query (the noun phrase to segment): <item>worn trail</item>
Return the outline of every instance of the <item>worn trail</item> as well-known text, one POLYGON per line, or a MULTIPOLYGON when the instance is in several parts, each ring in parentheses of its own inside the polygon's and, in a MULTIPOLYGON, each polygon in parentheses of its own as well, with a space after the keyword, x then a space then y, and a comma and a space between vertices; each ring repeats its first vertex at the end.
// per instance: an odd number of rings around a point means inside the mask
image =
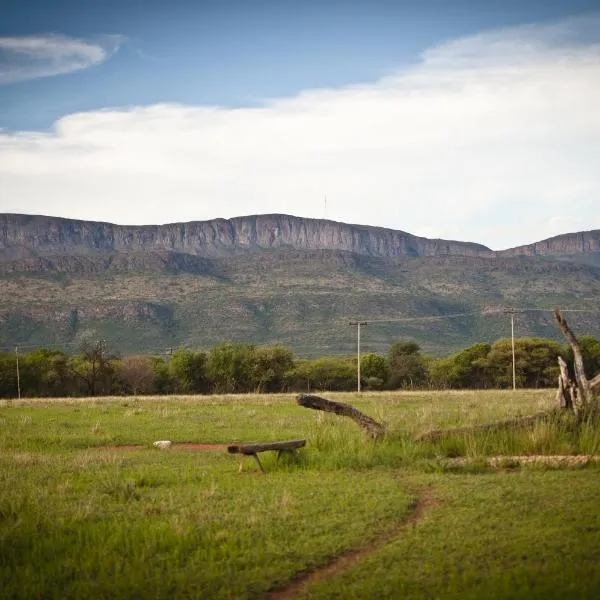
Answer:
POLYGON ((408 517, 400 523, 396 524, 367 545, 344 553, 335 557, 327 564, 314 570, 301 573, 286 585, 278 590, 273 590, 269 596, 269 600, 289 600, 296 597, 302 590, 316 584, 330 579, 345 571, 350 569, 362 560, 378 551, 405 531, 420 522, 437 504, 432 490, 424 489, 417 501, 411 507, 411 511, 408 517))
MULTIPOLYGON (((206 443, 184 442, 173 442, 169 449, 170 450, 204 451, 213 451, 226 450, 228 446, 227 444, 206 443)), ((149 449, 150 446, 142 444, 128 444, 124 445, 119 445, 101 446, 95 447, 103 450, 122 451, 131 451, 149 449)))

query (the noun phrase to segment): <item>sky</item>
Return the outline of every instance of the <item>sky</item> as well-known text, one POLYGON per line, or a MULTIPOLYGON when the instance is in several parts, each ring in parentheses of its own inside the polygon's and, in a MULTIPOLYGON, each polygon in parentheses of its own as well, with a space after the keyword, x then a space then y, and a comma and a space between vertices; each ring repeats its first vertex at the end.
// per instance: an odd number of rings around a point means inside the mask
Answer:
POLYGON ((477 242, 498 250, 574 231, 600 228, 600 0, 406 0, 336 1, 242 0, 0 0, 0 212, 38 214, 125 224, 154 224, 275 213, 386 227, 423 236, 477 242))

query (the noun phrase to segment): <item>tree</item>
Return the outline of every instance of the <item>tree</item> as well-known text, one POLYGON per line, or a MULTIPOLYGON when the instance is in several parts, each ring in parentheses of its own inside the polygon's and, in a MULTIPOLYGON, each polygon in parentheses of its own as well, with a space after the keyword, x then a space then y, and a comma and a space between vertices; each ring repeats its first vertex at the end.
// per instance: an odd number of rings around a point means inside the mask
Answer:
POLYGON ((449 358, 433 360, 430 364, 429 369, 430 382, 434 387, 462 389, 466 388, 483 389, 491 386, 492 382, 489 372, 488 355, 491 349, 490 343, 478 343, 449 358))
POLYGON ((17 396, 16 358, 14 353, 2 352, 0 355, 0 397, 7 398, 16 398, 17 396))
POLYGON ((174 392, 176 385, 173 376, 169 368, 169 364, 163 359, 158 357, 151 357, 152 368, 154 379, 154 385, 156 393, 161 394, 168 394, 174 392))
POLYGON ((353 357, 323 357, 308 362, 307 367, 307 373, 314 389, 337 391, 341 391, 355 389, 356 383, 356 359, 353 357))
POLYGON ((72 375, 69 371, 67 355, 60 351, 41 348, 23 356, 20 362, 22 396, 57 396, 66 395, 72 388, 72 375))
POLYGON ((374 353, 366 353, 361 356, 361 378, 366 384, 367 389, 376 390, 382 389, 387 380, 388 374, 388 366, 385 357, 374 353))
POLYGON ((255 347, 251 345, 226 343, 211 349, 208 357, 207 372, 213 386, 213 390, 218 393, 242 393, 252 391, 255 380, 255 367, 254 363, 255 347))
POLYGON ((86 393, 91 396, 95 396, 99 394, 109 394, 111 391, 112 377, 114 373, 104 340, 93 339, 89 337, 84 339, 81 345, 81 355, 73 357, 69 362, 70 369, 74 376, 78 378, 83 384, 86 393))
MULTIPOLYGON (((515 340, 515 362, 516 382, 519 387, 535 388, 544 387, 554 387, 560 370, 557 365, 557 359, 561 352, 561 346, 556 342, 541 338, 520 338, 515 340)), ((510 339, 500 339, 493 344, 488 355, 488 363, 490 371, 493 375, 495 386, 507 388, 512 386, 512 345, 510 339)))
POLYGON ((410 341, 401 341, 392 345, 389 351, 389 372, 388 387, 395 389, 400 387, 407 388, 417 387, 421 385, 426 381, 427 373, 425 362, 420 352, 420 347, 416 342, 410 341))
POLYGON ((153 361, 149 357, 143 356, 129 356, 124 358, 118 363, 117 370, 118 377, 122 383, 126 392, 134 395, 143 394, 149 394, 155 392, 155 377, 153 361))
POLYGON ((283 385, 285 389, 295 391, 303 391, 310 392, 315 383, 311 379, 312 375, 311 368, 311 361, 306 359, 296 359, 294 362, 292 367, 285 373, 283 385))
MULTIPOLYGON (((582 335, 578 339, 581 351, 585 372, 592 375, 600 372, 600 341, 593 337, 582 335)), ((572 347, 570 345, 565 353, 568 362, 572 364, 574 359, 572 347)))
POLYGON ((294 363, 292 350, 279 345, 255 348, 253 360, 253 379, 255 391, 259 393, 267 392, 277 392, 282 390, 285 384, 285 379, 286 373, 293 369, 294 363))
POLYGON ((207 374, 207 356, 205 352, 197 351, 193 351, 181 349, 174 353, 169 364, 169 368, 176 391, 180 393, 205 393, 209 391, 209 384, 207 374))

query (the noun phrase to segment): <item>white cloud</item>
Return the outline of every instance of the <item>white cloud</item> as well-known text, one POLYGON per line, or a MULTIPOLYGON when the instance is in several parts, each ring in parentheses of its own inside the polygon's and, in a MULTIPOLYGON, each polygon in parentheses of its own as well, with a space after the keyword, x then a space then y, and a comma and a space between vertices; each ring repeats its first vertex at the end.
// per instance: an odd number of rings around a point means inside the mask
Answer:
POLYGON ((116 35, 104 36, 100 42, 92 42, 59 35, 42 35, 38 36, 0 37, 0 84, 4 84, 74 72, 94 66, 104 61, 117 51, 124 38, 116 35))
POLYGON ((497 248, 527 243, 571 230, 600 228, 600 168, 600 18, 593 17, 540 26, 528 26, 479 34, 429 49, 417 65, 372 84, 336 89, 307 91, 295 97, 267 101, 261 109, 157 105, 68 115, 56 122, 53 133, 0 133, 0 211, 48 214, 121 223, 157 223, 276 212, 390 227, 428 236, 475 241, 497 248))

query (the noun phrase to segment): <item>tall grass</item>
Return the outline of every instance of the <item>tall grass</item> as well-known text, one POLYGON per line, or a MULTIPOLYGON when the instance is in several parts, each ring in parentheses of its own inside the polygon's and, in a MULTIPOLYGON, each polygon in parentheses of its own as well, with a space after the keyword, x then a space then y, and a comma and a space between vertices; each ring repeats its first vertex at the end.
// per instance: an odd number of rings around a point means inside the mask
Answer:
MULTIPOLYGON (((449 530, 461 542, 447 547, 481 548, 473 531, 482 536, 481 511, 466 496, 486 503, 488 530, 504 531, 503 502, 515 490, 530 503, 545 497, 558 528, 565 500, 555 491, 578 481, 576 471, 562 471, 549 481, 536 471, 522 471, 523 476, 497 485, 490 470, 475 482, 466 468, 450 477, 438 465, 452 455, 475 460, 494 455, 597 453, 600 447, 600 426, 593 416, 580 425, 567 418, 541 423, 525 429, 453 436, 435 444, 416 442, 413 436, 428 429, 478 423, 533 413, 552 405, 549 392, 495 393, 463 393, 333 394, 334 399, 349 402, 387 425, 388 436, 373 442, 350 420, 301 408, 291 396, 119 398, 88 400, 26 401, 0 406, 0 578, 3 596, 14 598, 166 598, 171 597, 258 598, 302 572, 322 565, 338 554, 370 543, 403 521, 423 488, 434 485, 441 500, 451 505, 446 515, 458 514, 449 530), (265 441, 306 437, 307 446, 291 456, 261 455, 267 473, 264 477, 250 458, 244 458, 244 473, 238 473, 236 458, 221 450, 211 452, 159 451, 151 446, 156 439, 210 443, 265 441), (470 494, 485 481, 485 492, 470 494)), ((447 526, 441 521, 423 538, 413 538, 423 561, 439 565, 445 577, 467 585, 452 569, 452 561, 441 542, 447 526)), ((594 516, 580 515, 576 530, 560 529, 564 544, 578 552, 580 535, 593 546, 594 516)), ((365 574, 363 583, 354 583, 358 597, 378 597, 387 595, 365 574)), ((534 510, 525 525, 540 539, 548 529, 536 521, 534 510)), ((395 555, 392 548, 385 560, 402 566, 408 552, 403 545, 395 555)), ((442 597, 445 587, 422 582, 429 597, 442 597)), ((594 476, 587 480, 586 499, 597 498, 594 476)), ((480 564, 464 550, 459 561, 460 567, 480 564)), ((532 555, 525 535, 513 550, 532 555)), ((549 558, 541 549, 540 565, 549 558)))

